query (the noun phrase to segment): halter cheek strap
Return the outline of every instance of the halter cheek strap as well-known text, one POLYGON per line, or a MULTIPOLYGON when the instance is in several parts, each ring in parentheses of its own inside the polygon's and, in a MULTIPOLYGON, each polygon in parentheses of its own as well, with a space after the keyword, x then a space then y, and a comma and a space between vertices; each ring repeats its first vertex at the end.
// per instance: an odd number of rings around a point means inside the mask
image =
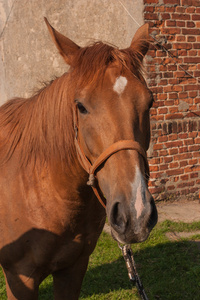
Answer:
POLYGON ((96 179, 95 175, 98 170, 97 169, 110 157, 114 154, 122 150, 134 150, 138 152, 143 158, 145 166, 145 170, 149 176, 149 169, 146 152, 144 150, 138 142, 131 140, 121 140, 113 144, 109 147, 97 158, 93 164, 92 165, 86 156, 78 140, 77 111, 74 115, 75 138, 75 143, 77 154, 77 156, 81 165, 85 171, 89 174, 89 179, 87 183, 87 184, 91 186, 97 198, 104 208, 106 208, 105 201, 106 201, 101 192, 96 184, 96 179))

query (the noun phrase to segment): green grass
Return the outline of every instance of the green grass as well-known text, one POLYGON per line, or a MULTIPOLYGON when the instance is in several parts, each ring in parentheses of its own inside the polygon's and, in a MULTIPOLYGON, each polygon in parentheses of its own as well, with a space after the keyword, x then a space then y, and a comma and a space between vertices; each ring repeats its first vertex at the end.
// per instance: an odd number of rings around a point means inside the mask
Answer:
MULTIPOLYGON (((186 300, 190 299, 195 300, 200 300, 200 252, 196 244, 190 240, 200 238, 199 234, 189 239, 185 238, 174 242, 168 240, 165 234, 172 231, 181 232, 185 231, 188 232, 200 229, 200 222, 195 222, 191 224, 170 222, 169 220, 157 225, 146 242, 132 246, 135 260, 137 265, 137 269, 142 281, 149 299, 168 300, 166 299, 177 300, 186 300)), ((115 300, 119 299, 126 300, 130 299, 135 300, 140 298, 135 287, 133 287, 129 281, 124 260, 116 243, 108 234, 102 233, 95 250, 91 256, 89 266, 82 287, 80 299, 84 300, 88 299, 93 300, 115 300)), ((52 279, 50 275, 42 284, 40 288, 40 300, 52 300, 52 279)), ((0 273, 0 300, 8 299, 6 297, 5 286, 2 273, 0 273)))

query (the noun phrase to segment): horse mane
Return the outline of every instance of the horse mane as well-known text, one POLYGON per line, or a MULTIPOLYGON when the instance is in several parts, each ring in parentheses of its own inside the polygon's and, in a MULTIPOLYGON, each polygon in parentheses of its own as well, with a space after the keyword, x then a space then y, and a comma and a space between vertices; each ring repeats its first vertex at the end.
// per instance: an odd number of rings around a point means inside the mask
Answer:
POLYGON ((142 64, 138 53, 136 53, 129 48, 123 50, 119 50, 112 46, 99 42, 80 49, 75 59, 75 63, 69 72, 56 79, 30 98, 16 98, 9 101, 0 107, 0 165, 6 162, 11 158, 15 151, 19 154, 19 158, 21 166, 28 164, 31 160, 34 163, 38 161, 41 164, 48 162, 54 157, 59 155, 62 162, 69 162, 76 154, 74 143, 73 114, 73 110, 75 91, 89 85, 95 86, 103 77, 106 70, 112 62, 117 62, 121 69, 122 74, 127 69, 140 79, 142 78, 142 64))

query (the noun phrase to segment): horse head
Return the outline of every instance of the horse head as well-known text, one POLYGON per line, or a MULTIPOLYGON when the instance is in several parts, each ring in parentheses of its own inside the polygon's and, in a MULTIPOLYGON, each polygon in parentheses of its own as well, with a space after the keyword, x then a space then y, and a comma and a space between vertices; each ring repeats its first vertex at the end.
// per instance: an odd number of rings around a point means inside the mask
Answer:
POLYGON ((46 20, 47 25, 54 42, 66 63, 71 66, 69 74, 71 78, 71 90, 73 90, 73 98, 72 109, 75 115, 74 119, 75 127, 78 127, 77 138, 82 154, 91 166, 105 153, 104 157, 95 170, 94 174, 99 188, 106 202, 106 211, 111 227, 113 237, 120 242, 125 243, 141 242, 146 239, 157 221, 157 212, 153 198, 148 189, 148 181, 149 173, 146 155, 150 141, 150 126, 149 111, 153 101, 153 97, 144 80, 141 69, 143 59, 148 49, 149 42, 148 25, 146 24, 139 28, 132 41, 130 47, 120 50, 102 43, 97 43, 92 46, 81 48, 72 41, 55 30, 46 20), (115 149, 121 143, 120 149, 111 150, 113 145, 115 149), (106 157, 107 149, 109 153, 106 157))

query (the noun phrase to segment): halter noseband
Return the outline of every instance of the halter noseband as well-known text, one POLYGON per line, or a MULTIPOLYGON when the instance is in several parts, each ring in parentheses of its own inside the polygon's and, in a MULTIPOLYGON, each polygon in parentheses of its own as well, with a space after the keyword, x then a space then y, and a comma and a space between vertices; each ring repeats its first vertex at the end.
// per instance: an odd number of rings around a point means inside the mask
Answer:
POLYGON ((77 107, 74 112, 74 118, 75 140, 75 144, 78 158, 79 162, 83 168, 89 175, 89 179, 87 183, 87 184, 91 186, 97 198, 104 208, 106 208, 105 202, 104 204, 105 199, 101 192, 96 184, 96 179, 95 175, 97 171, 98 168, 110 157, 114 154, 122 150, 134 150, 138 152, 143 158, 145 165, 146 172, 147 172, 149 176, 149 169, 146 152, 145 151, 138 142, 137 142, 133 140, 122 140, 118 141, 110 146, 102 153, 100 155, 95 161, 92 165, 90 162, 84 153, 84 152, 79 142, 78 137, 78 120, 77 107))

